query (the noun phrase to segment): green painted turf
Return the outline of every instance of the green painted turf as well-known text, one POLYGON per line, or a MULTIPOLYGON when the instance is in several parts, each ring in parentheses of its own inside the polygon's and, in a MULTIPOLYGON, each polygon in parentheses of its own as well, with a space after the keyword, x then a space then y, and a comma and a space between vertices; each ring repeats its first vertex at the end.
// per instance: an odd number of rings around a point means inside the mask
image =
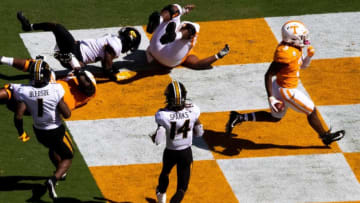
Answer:
MULTIPOLYGON (((128 25, 141 25, 146 24, 148 15, 155 10, 159 10, 164 6, 174 1, 157 0, 155 1, 137 0, 64 0, 59 1, 53 0, 0 0, 0 55, 19 57, 30 57, 18 34, 22 32, 16 17, 16 12, 21 9, 32 22, 52 21, 64 24, 69 29, 109 27, 128 25)), ((4 105, 0 105, 0 203, 23 203, 32 196, 33 190, 37 188, 45 181, 42 177, 50 175, 54 169, 47 157, 47 150, 38 143, 33 135, 30 117, 24 120, 25 128, 31 136, 31 141, 22 144, 17 138, 16 130, 13 124, 13 114, 6 109, 4 105)), ((197 6, 196 10, 183 18, 186 20, 201 21, 281 16, 317 13, 360 11, 360 1, 356 0, 259 0, 195 0, 193 1, 177 1, 182 5, 193 3, 197 6)), ((101 195, 80 153, 76 152, 69 178, 58 186, 58 193, 63 199, 59 202, 100 202, 101 195)), ((6 66, 0 66, 0 87, 7 83, 27 83, 26 74, 6 66)), ((51 202, 46 194, 40 202, 51 202)))

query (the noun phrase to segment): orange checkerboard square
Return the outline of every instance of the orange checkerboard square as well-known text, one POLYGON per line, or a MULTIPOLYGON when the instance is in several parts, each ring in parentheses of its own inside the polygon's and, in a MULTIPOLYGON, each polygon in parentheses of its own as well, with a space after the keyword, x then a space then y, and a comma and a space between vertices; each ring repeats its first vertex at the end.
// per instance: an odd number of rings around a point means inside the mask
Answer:
POLYGON ((229 138, 225 136, 225 125, 229 117, 229 112, 202 113, 201 120, 204 126, 205 130, 204 138, 213 154, 216 159, 223 159, 247 157, 283 156, 286 155, 332 153, 339 152, 341 151, 336 143, 333 143, 330 148, 323 145, 317 134, 310 126, 307 122, 306 115, 293 111, 290 108, 284 118, 279 123, 259 122, 245 122, 235 127, 232 133, 236 136, 229 138))
MULTIPOLYGON (((105 198, 115 202, 155 202, 156 199, 155 190, 158 183, 158 177, 161 171, 162 164, 141 164, 137 165, 115 166, 108 166, 90 167, 90 170, 105 198)), ((229 202, 227 203, 238 202, 215 160, 210 161, 195 161, 192 168, 191 177, 187 193, 184 198, 184 202, 202 203, 207 202, 218 203, 229 202), (227 200, 223 200, 225 196, 227 200)), ((167 198, 170 199, 175 192, 176 188, 176 168, 174 167, 170 175, 170 183, 167 192, 167 198)))

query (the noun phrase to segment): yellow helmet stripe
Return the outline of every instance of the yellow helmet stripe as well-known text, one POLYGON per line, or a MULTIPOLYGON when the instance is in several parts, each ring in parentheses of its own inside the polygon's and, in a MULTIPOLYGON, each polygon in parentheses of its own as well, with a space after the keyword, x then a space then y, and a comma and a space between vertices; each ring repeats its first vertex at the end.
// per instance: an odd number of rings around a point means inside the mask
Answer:
POLYGON ((36 74, 34 76, 35 80, 39 81, 40 79, 40 69, 42 61, 41 60, 37 60, 36 63, 36 69, 34 74, 36 74))
POLYGON ((175 103, 176 105, 180 105, 181 97, 180 85, 179 85, 178 81, 173 81, 173 85, 175 94, 175 103))

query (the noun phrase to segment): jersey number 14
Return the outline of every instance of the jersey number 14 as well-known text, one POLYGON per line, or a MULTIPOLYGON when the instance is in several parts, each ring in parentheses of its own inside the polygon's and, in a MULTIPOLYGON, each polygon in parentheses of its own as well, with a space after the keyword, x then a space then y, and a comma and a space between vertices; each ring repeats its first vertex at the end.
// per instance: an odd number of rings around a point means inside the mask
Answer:
POLYGON ((176 129, 176 122, 170 122, 171 126, 170 131, 170 138, 173 140, 174 139, 176 134, 178 134, 182 133, 184 139, 187 138, 188 131, 192 130, 189 127, 190 120, 188 119, 187 119, 182 126, 178 129, 176 129))

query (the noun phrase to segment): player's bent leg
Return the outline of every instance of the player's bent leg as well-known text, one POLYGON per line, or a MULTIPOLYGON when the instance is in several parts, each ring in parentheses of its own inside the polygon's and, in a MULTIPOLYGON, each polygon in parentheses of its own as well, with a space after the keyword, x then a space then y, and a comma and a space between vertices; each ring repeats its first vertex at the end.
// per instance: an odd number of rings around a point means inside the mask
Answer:
POLYGON ((261 111, 249 113, 241 114, 234 111, 231 111, 229 115, 229 119, 227 123, 226 124, 225 131, 226 135, 231 135, 231 133, 233 129, 236 125, 240 125, 241 123, 246 121, 267 122, 278 122, 282 119, 282 115, 277 117, 272 114, 274 113, 270 113, 265 111, 261 111))
POLYGON ((325 133, 329 130, 328 126, 326 126, 326 124, 321 122, 321 120, 318 111, 316 107, 314 107, 314 109, 307 117, 309 123, 312 128, 320 135, 324 134, 325 133))
POLYGON ((31 31, 32 29, 32 27, 29 21, 23 14, 20 10, 18 13, 17 11, 17 18, 20 22, 22 26, 22 30, 25 31, 31 31))
POLYGON ((167 21, 172 19, 181 15, 182 9, 180 5, 176 4, 172 4, 165 6, 161 11, 161 15, 164 19, 164 21, 167 21))
POLYGON ((165 34, 160 38, 160 42, 163 44, 166 44, 174 41, 176 37, 176 33, 175 31, 176 27, 176 23, 175 22, 171 22, 167 25, 165 34))
MULTIPOLYGON (((160 197, 164 198, 164 194, 166 193, 167 188, 169 184, 169 177, 168 177, 172 169, 175 165, 177 160, 176 159, 174 150, 165 149, 163 155, 163 163, 162 170, 159 177, 158 184, 156 191, 157 196, 160 197)), ((166 200, 166 195, 165 198, 166 200)))
POLYGON ((185 60, 181 65, 182 65, 191 69, 197 70, 201 70, 210 69, 212 68, 211 64, 215 62, 217 60, 215 56, 211 56, 200 60, 197 56, 193 55, 188 55, 185 60))
POLYGON ((157 27, 158 27, 161 22, 161 17, 159 12, 158 11, 154 11, 149 17, 148 22, 146 29, 147 32, 151 34, 152 33, 154 32, 157 27))
POLYGON ((332 142, 337 141, 341 139, 345 136, 345 132, 344 130, 340 130, 335 132, 331 132, 328 127, 325 123, 321 121, 319 113, 316 107, 315 107, 313 111, 309 116, 308 114, 308 121, 311 126, 318 134, 320 139, 322 140, 323 144, 327 146, 331 144, 332 142))
POLYGON ((180 189, 181 190, 177 190, 173 197, 171 198, 170 203, 180 203, 184 197, 185 193, 185 191, 184 191, 180 189))
POLYGON ((177 203, 181 202, 184 197, 185 193, 187 190, 190 178, 192 162, 193 162, 192 150, 191 147, 186 148, 186 149, 179 151, 180 155, 180 157, 177 163, 177 190, 175 194, 173 196, 170 201, 172 203, 177 203))

